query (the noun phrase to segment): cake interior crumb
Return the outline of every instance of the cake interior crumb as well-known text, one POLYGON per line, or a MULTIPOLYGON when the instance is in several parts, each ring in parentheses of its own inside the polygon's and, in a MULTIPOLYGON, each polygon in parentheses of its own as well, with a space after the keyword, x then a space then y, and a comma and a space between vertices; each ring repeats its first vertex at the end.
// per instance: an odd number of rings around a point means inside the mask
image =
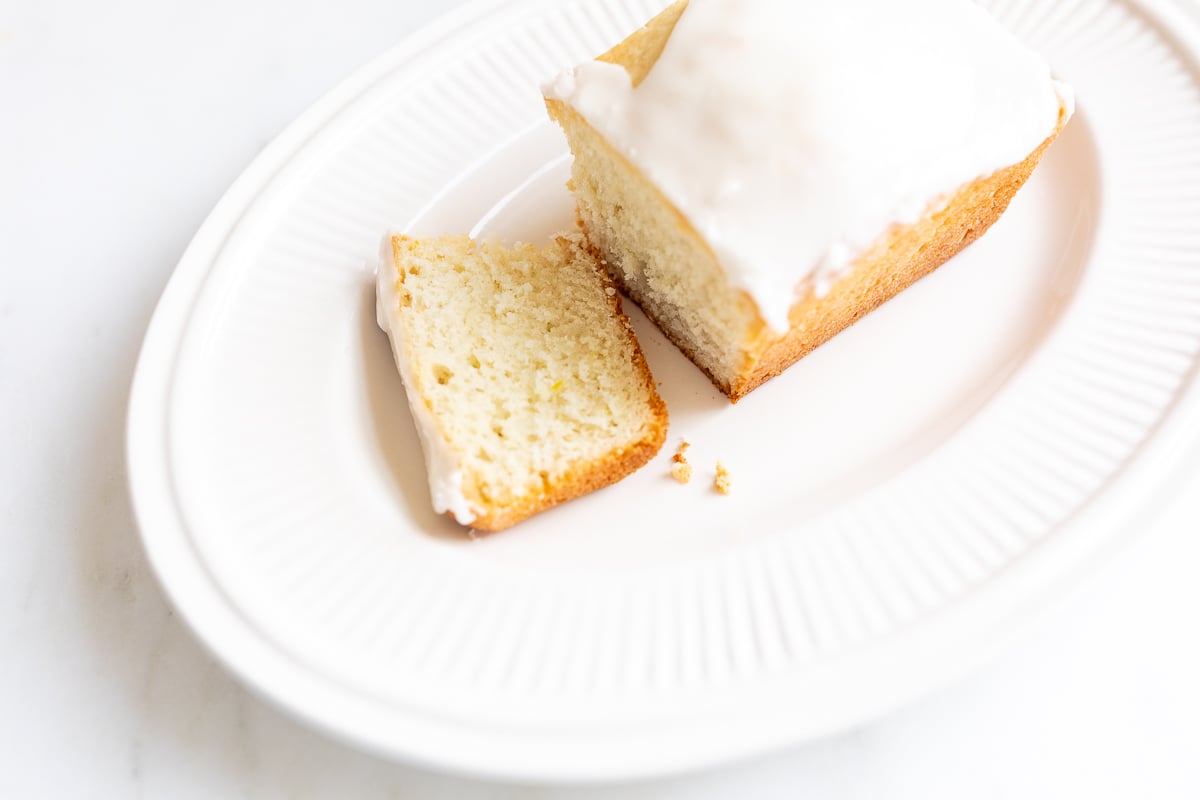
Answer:
POLYGON ((716 472, 713 485, 717 492, 723 495, 730 495, 731 487, 731 482, 729 474, 727 470, 719 460, 716 465, 716 472))

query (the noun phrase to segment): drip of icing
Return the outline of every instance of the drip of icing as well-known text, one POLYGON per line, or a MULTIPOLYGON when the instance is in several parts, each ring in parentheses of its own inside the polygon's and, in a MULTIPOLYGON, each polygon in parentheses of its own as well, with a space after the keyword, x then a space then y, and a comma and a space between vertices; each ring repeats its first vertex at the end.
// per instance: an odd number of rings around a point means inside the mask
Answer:
POLYGON ((1052 79, 1048 66, 971 0, 795 0, 691 0, 648 77, 635 89, 623 67, 597 61, 583 63, 544 86, 545 96, 568 103, 663 192, 709 244, 734 286, 748 292, 771 329, 786 332, 790 306, 810 288, 821 296, 888 228, 918 222, 964 184, 1026 159, 1055 129, 1062 113, 1073 113, 1071 88, 1052 79))
POLYGON ((396 365, 404 383, 412 415, 424 454, 432 502, 435 511, 440 514, 450 512, 459 524, 469 525, 477 518, 462 490, 462 473, 458 462, 432 414, 420 398, 411 368, 408 343, 404 337, 404 328, 399 316, 399 298, 396 288, 398 276, 392 249, 392 236, 390 232, 383 239, 377 274, 377 323, 389 336, 396 365))

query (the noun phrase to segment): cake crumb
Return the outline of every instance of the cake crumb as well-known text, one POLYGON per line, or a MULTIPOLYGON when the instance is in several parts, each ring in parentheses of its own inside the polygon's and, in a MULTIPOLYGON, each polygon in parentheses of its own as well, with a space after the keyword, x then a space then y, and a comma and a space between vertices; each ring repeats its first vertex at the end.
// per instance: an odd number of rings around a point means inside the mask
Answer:
POLYGON ((731 487, 731 482, 728 471, 719 460, 716 464, 716 472, 713 485, 717 492, 723 495, 730 495, 731 487))
POLYGON ((693 471, 692 467, 685 457, 686 450, 690 447, 690 443, 685 440, 680 443, 676 453, 672 456, 671 475, 676 481, 682 484, 687 484, 691 479, 693 471))

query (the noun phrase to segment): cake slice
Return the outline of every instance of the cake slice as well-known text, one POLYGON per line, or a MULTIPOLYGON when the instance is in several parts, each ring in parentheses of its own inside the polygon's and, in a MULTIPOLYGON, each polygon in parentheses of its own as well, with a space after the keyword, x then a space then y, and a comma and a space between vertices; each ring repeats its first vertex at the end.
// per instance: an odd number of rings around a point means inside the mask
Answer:
POLYGON ((544 88, 549 114, 562 126, 574 156, 572 183, 580 223, 590 248, 660 329, 734 402, 956 254, 995 223, 1073 113, 1072 94, 1041 61, 970 0, 847 0, 843 2, 742 0, 679 0, 611 51, 562 74, 544 88))
POLYGON ((653 458, 666 438, 667 415, 613 284, 577 239, 559 238, 544 248, 478 243, 465 236, 416 239, 400 235, 385 238, 377 279, 378 321, 389 337, 424 451, 434 509, 478 530, 497 531, 559 503, 618 481, 653 458))

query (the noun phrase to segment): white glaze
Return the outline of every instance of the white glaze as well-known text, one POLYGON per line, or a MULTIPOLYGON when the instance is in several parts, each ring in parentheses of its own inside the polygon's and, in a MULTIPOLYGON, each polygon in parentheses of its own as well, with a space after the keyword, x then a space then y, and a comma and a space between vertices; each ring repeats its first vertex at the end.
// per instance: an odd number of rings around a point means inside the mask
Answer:
POLYGON ((562 74, 545 87, 546 96, 568 102, 657 185, 709 244, 734 285, 748 292, 773 330, 786 331, 790 306, 810 287, 821 296, 882 233, 897 224, 912 224, 938 208, 958 186, 1023 160, 1055 130, 1062 109, 1073 111, 1072 91, 1052 79, 1047 65, 970 0, 844 0, 835 4, 808 0, 691 0, 657 63, 636 90, 622 67, 596 61, 584 63, 562 74))
POLYGON ((377 269, 377 323, 388 334, 397 367, 405 387, 413 419, 423 450, 433 507, 438 514, 450 512, 459 524, 470 525, 477 516, 462 491, 462 474, 459 462, 432 414, 421 400, 413 374, 408 343, 404 336, 404 326, 399 317, 399 297, 396 290, 397 272, 391 243, 393 234, 389 232, 382 241, 379 265, 377 269))

